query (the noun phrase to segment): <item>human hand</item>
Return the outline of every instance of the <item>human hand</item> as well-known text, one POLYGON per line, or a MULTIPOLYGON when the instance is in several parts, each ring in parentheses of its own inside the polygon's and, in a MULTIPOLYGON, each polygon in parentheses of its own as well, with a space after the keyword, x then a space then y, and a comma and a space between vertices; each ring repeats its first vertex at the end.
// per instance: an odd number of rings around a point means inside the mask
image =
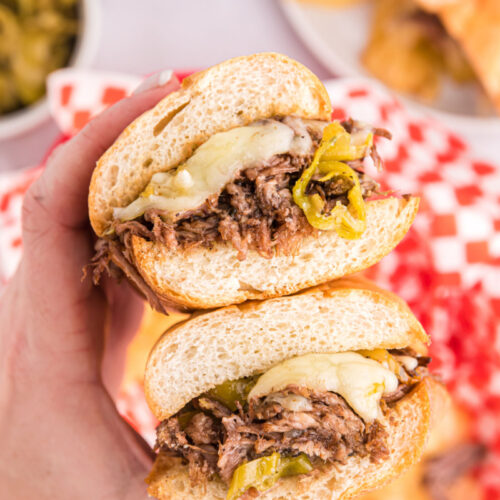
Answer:
POLYGON ((119 378, 115 370, 102 370, 102 365, 119 366, 124 356, 127 342, 136 329, 142 313, 142 302, 125 282, 119 285, 106 280, 101 288, 94 287, 88 279, 81 281, 83 267, 88 264, 93 254, 92 235, 89 227, 87 200, 89 183, 96 161, 128 124, 180 85, 175 77, 166 82, 165 72, 149 78, 132 97, 123 100, 103 113, 86 126, 78 135, 55 150, 41 176, 28 190, 23 205, 23 258, 15 275, 0 298, 0 493, 10 499, 86 499, 134 499, 147 498, 144 480, 151 466, 151 450, 118 414, 109 392, 116 388, 119 378))

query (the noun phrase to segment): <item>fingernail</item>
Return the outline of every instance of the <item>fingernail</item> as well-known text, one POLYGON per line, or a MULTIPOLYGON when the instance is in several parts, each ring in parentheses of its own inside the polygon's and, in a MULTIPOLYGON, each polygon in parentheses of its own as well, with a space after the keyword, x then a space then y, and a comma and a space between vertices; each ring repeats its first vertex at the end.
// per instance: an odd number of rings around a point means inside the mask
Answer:
POLYGON ((162 86, 166 84, 172 79, 173 75, 173 71, 169 69, 160 72, 158 76, 157 84, 158 86, 162 86))
POLYGON ((147 78, 135 89, 133 93, 134 95, 154 88, 163 86, 172 80, 173 74, 173 70, 167 69, 162 71, 155 73, 147 78))

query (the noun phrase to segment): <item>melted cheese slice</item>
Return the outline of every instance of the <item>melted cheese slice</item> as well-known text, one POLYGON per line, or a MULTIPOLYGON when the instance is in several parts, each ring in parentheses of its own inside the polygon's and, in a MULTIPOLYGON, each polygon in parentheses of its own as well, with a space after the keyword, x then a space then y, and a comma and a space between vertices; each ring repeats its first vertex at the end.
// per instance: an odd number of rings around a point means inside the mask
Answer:
POLYGON ((394 373, 377 362, 353 352, 330 354, 309 354, 287 360, 275 366, 261 376, 249 394, 248 399, 265 396, 281 391, 289 385, 296 385, 319 391, 330 391, 341 395, 356 413, 366 422, 371 422, 381 416, 380 401, 382 396, 395 391, 398 386, 398 379, 394 373))
POLYGON ((194 154, 183 164, 177 168, 167 172, 156 173, 140 197, 125 208, 114 208, 114 217, 122 221, 135 219, 149 209, 158 209, 174 215, 180 212, 196 209, 212 195, 220 193, 226 184, 232 181, 241 170, 261 163, 275 155, 296 151, 300 152, 310 144, 310 138, 306 131, 307 136, 297 135, 291 127, 281 122, 273 120, 267 120, 254 123, 250 125, 215 134, 196 150, 194 154))

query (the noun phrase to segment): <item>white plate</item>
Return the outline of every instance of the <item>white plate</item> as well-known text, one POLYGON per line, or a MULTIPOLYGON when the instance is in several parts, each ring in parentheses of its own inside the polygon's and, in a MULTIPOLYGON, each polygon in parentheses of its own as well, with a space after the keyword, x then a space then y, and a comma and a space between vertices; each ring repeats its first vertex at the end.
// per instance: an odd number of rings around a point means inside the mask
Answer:
MULTIPOLYGON (((302 3, 296 0, 280 0, 284 12, 297 33, 316 56, 337 76, 371 76, 360 63, 360 56, 367 43, 372 21, 372 3, 368 2, 345 8, 324 7, 302 3)), ((483 158, 498 161, 498 142, 500 138, 500 119, 495 116, 479 116, 475 114, 478 92, 474 86, 462 86, 446 82, 437 101, 430 107, 407 97, 398 94, 408 107, 422 112, 431 114, 468 140, 475 154, 483 158)))
MULTIPOLYGON (((99 0, 82 0, 81 26, 81 30, 76 42, 76 46, 69 65, 77 67, 88 67, 92 62, 98 46, 100 29, 100 10, 99 0)), ((20 134, 26 132, 48 120, 50 116, 49 106, 45 96, 33 105, 12 113, 0 116, 0 139, 6 139, 20 134)))

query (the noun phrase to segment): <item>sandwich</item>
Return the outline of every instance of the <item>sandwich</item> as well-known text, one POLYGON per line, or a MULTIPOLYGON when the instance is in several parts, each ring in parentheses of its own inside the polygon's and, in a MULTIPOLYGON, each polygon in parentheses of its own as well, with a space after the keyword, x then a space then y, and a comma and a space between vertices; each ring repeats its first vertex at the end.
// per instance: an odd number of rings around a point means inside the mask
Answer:
POLYGON ((433 415, 429 440, 425 448, 421 461, 415 464, 405 473, 383 488, 362 496, 359 500, 482 500, 484 495, 480 485, 473 473, 474 468, 480 464, 485 458, 485 447, 473 440, 471 433, 471 423, 468 416, 453 400, 443 385, 435 385, 433 404, 433 415))
POLYGON ((428 337, 403 300, 363 280, 343 278, 290 296, 246 303, 199 314, 167 331, 151 351, 145 371, 145 393, 148 404, 158 420, 156 448, 158 455, 147 481, 150 495, 161 500, 188 499, 249 499, 259 494, 264 499, 348 499, 383 485, 410 467, 421 455, 429 432, 434 396, 438 383, 428 374, 426 348, 428 337))
POLYGON ((367 268, 393 249, 409 229, 418 208, 418 198, 390 196, 380 200, 377 183, 364 173, 365 161, 381 165, 374 141, 375 136, 391 137, 387 131, 352 120, 331 122, 332 107, 326 89, 314 74, 298 63, 280 54, 264 53, 229 60, 184 80, 180 90, 171 94, 133 122, 99 160, 93 174, 89 194, 89 217, 98 239, 92 264, 95 283, 103 272, 126 275, 159 311, 206 309, 292 293, 367 268))
POLYGON ((449 37, 457 42, 483 88, 498 112, 500 112, 500 3, 496 0, 416 0, 421 8, 430 16, 434 15, 441 23, 449 37))
MULTIPOLYGON (((470 83, 479 82, 492 103, 500 112, 500 3, 495 0, 377 0, 369 42, 362 53, 362 62, 371 73, 393 89, 416 96, 425 101, 433 101, 450 81, 471 87, 470 83)), ((478 98, 478 111, 487 106, 478 98)))

